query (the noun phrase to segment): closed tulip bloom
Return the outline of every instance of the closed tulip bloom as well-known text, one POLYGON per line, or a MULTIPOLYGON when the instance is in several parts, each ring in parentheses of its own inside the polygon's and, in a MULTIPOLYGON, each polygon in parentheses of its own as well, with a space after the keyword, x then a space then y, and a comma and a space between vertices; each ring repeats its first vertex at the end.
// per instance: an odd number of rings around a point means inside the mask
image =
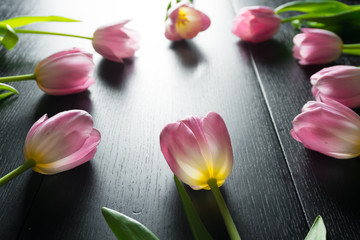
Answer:
POLYGON ((197 117, 193 116, 177 122, 168 124, 162 131, 160 135, 160 140, 161 150, 168 164, 175 175, 185 183, 189 185, 195 190, 202 189, 210 189, 208 182, 209 179, 216 179, 218 187, 222 185, 231 172, 233 163, 233 153, 230 138, 225 124, 220 115, 214 112, 209 112, 206 117, 197 117))
POLYGON ((26 138, 24 150, 25 160, 34 162, 33 170, 43 174, 54 174, 68 170, 80 165, 92 159, 96 152, 96 148, 100 141, 101 137, 99 131, 93 128, 93 120, 90 114, 82 110, 70 110, 58 114, 48 119, 46 114, 37 121, 30 129, 26 138))
POLYGON ((75 49, 60 52, 52 55, 39 62, 35 69, 35 78, 38 85, 45 93, 52 95, 63 95, 72 94, 84 91, 90 87, 95 81, 94 77, 92 75, 94 68, 94 63, 92 57, 92 55, 81 50, 74 48, 75 49))
POLYGON ((126 28, 125 25, 131 20, 125 20, 113 25, 105 26, 100 28, 95 31, 93 37, 92 44, 96 52, 97 52, 105 58, 112 61, 117 62, 123 62, 123 59, 129 58, 133 57, 135 53, 139 48, 138 42, 140 38, 139 33, 133 30, 126 28))
POLYGON ((326 30, 320 29, 311 29, 306 28, 302 29, 303 33, 297 34, 293 39, 294 44, 293 51, 293 55, 296 59, 300 60, 299 64, 303 65, 318 64, 325 64, 331 62, 335 60, 341 55, 343 43, 340 37, 334 33, 326 30))
POLYGON ((360 68, 352 66, 339 65, 323 69, 311 76, 312 92, 316 99, 316 100, 326 102, 330 99, 337 101, 348 107, 355 108, 360 106, 360 68))
POLYGON ((208 16, 200 11, 195 9, 192 4, 186 3, 181 3, 181 2, 172 7, 168 12, 168 19, 165 24, 166 24, 165 35, 167 39, 175 41, 194 38, 199 32, 204 31, 210 26, 210 20, 208 16))
POLYGON ((293 129, 291 130, 291 134, 294 139, 302 143, 305 147, 335 158, 342 159, 347 159, 356 157, 360 155, 360 117, 353 111, 349 108, 333 100, 329 100, 327 103, 311 101, 303 106, 302 113, 295 117, 293 121, 293 129))
POLYGON ((276 34, 278 30, 281 23, 281 18, 275 14, 274 10, 268 7, 260 6, 251 6, 249 7, 245 7, 241 9, 238 14, 233 21, 232 29, 232 33, 239 37, 243 40, 255 43, 266 41, 276 34))

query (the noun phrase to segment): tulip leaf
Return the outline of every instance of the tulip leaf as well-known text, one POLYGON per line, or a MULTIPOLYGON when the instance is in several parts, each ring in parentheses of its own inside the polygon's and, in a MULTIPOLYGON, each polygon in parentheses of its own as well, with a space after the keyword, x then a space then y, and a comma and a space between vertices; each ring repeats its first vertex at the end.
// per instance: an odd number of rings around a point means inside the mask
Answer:
POLYGON ((14 88, 6 84, 0 83, 0 91, 2 90, 6 91, 10 91, 9 92, 1 94, 0 95, 0 100, 2 100, 14 94, 19 94, 17 90, 14 88))
POLYGON ((111 209, 102 206, 102 213, 107 223, 117 238, 117 239, 122 240, 126 239, 127 240, 159 240, 152 232, 143 225, 137 221, 125 215, 111 209))
POLYGON ((275 12, 278 14, 289 11, 297 11, 309 13, 337 13, 351 9, 351 6, 349 6, 343 3, 337 1, 331 0, 311 0, 307 1, 295 1, 283 4, 275 9, 275 12))
POLYGON ((0 24, 7 24, 11 26, 13 28, 15 28, 27 25, 32 23, 41 22, 79 22, 79 20, 72 19, 58 16, 25 16, 23 17, 19 17, 8 19, 5 20, 0 22, 0 24))
POLYGON ((326 228, 323 220, 321 216, 319 214, 315 220, 313 224, 310 229, 310 230, 305 239, 306 240, 326 240, 326 228))
POLYGON ((19 95, 19 93, 16 89, 11 86, 6 84, 0 83, 0 90, 6 90, 16 94, 19 95))
POLYGON ((174 174, 174 178, 176 186, 182 202, 186 215, 188 221, 194 238, 196 240, 212 240, 212 238, 206 229, 201 220, 195 209, 191 200, 185 189, 177 177, 174 174))
POLYGON ((0 31, 2 31, 4 35, 0 37, 0 42, 6 49, 11 50, 17 43, 19 39, 18 36, 12 27, 7 24, 0 24, 0 31))
POLYGON ((0 100, 2 100, 6 98, 11 96, 12 95, 14 94, 11 92, 7 92, 9 93, 0 94, 0 100))

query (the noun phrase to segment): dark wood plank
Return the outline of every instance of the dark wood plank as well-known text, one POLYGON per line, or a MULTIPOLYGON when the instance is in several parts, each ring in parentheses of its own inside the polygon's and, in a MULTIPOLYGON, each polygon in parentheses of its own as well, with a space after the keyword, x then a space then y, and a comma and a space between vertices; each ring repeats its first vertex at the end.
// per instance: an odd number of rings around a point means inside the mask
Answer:
MULTIPOLYGON (((102 132, 102 141, 93 160, 86 164, 71 171, 52 176, 42 176, 30 172, 13 181, 3 189, 4 197, 29 202, 26 211, 31 207, 29 213, 21 213, 17 204, 9 201, 0 207, 6 211, 1 220, 7 239, 15 239, 16 230, 23 226, 18 239, 115 239, 101 215, 100 208, 106 206, 127 214, 145 224, 161 239, 191 239, 191 234, 173 182, 172 175, 160 151, 158 135, 166 124, 191 114, 203 115, 210 111, 217 111, 224 117, 232 139, 235 163, 233 171, 222 190, 243 239, 300 239, 304 237, 308 228, 269 114, 247 49, 237 45, 237 38, 230 33, 233 10, 230 1, 200 1, 196 4, 212 18, 211 28, 191 41, 172 43, 163 37, 163 19, 167 1, 156 2, 132 1, 104 1, 100 3, 85 1, 36 1, 36 8, 32 9, 34 1, 22 10, 9 3, 7 10, 15 15, 25 14, 44 15, 52 14, 83 19, 86 23, 76 24, 56 24, 57 31, 72 31, 79 34, 90 34, 97 25, 125 17, 136 19, 132 26, 142 33, 141 48, 133 60, 126 61, 124 65, 106 61, 95 55, 97 66, 97 83, 87 92, 63 98, 49 97, 41 93, 33 83, 17 84, 21 92, 32 90, 36 93, 24 93, 15 101, 1 110, 1 119, 18 119, 19 124, 1 125, 2 136, 10 136, 9 126, 20 126, 12 144, 2 139, 7 157, 16 152, 19 160, 22 156, 22 144, 28 129, 35 120, 47 111, 53 113, 70 108, 80 108, 89 111, 94 117, 96 127, 102 132), (37 179, 38 190, 35 185, 29 196, 19 193, 34 181, 29 176, 37 179), (8 222, 7 218, 15 213, 19 216, 8 222), (14 145, 16 149, 9 149, 14 145)), ((32 64, 27 68, 22 66, 21 71, 29 72, 38 60, 52 52, 77 45, 86 49, 92 49, 86 41, 40 36, 23 36, 16 50, 20 60, 26 59, 32 64)), ((226 239, 225 228, 209 191, 189 191, 210 232, 218 239, 226 239)), ((18 165, 14 163, 0 169, 4 173, 18 165)), ((12 60, 16 52, 5 53, 12 60)), ((44 23, 43 29, 53 25, 44 23)), ((14 74, 16 70, 2 73, 14 74)))
MULTIPOLYGON (((321 214, 324 219, 328 232, 328 239, 358 239, 360 226, 360 209, 359 204, 360 196, 356 190, 360 183, 360 166, 358 158, 351 160, 337 160, 306 149, 292 138, 289 133, 292 126, 291 122, 296 115, 300 113, 303 105, 308 101, 313 99, 309 77, 314 73, 325 66, 299 66, 292 56, 292 37, 296 33, 289 24, 283 24, 279 32, 272 40, 259 44, 251 44, 240 42, 239 44, 242 49, 250 49, 250 57, 257 72, 259 81, 279 137, 294 182, 303 206, 309 227, 317 215, 321 214)), ((234 0, 234 6, 235 10, 247 5, 264 5, 272 7, 276 7, 285 2, 280 0, 272 1, 254 1, 234 0)), ((341 64, 358 66, 360 62, 358 57, 343 56, 331 65, 341 64)))

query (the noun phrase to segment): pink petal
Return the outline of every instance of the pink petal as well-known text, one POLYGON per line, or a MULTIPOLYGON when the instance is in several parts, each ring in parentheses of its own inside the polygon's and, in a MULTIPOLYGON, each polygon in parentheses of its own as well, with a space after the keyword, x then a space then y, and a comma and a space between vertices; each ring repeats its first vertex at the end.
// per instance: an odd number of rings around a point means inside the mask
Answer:
POLYGON ((167 162, 174 174, 180 178, 186 184, 194 186, 198 186, 207 185, 208 173, 207 163, 202 154, 194 133, 182 122, 168 124, 163 130, 160 135, 160 140, 161 150, 167 162))
POLYGON ((233 155, 231 142, 229 134, 224 121, 219 114, 214 112, 210 112, 203 120, 203 130, 205 134, 208 143, 212 158, 211 165, 213 166, 209 169, 214 169, 213 176, 219 181, 224 181, 228 177, 231 172, 233 163, 233 155))

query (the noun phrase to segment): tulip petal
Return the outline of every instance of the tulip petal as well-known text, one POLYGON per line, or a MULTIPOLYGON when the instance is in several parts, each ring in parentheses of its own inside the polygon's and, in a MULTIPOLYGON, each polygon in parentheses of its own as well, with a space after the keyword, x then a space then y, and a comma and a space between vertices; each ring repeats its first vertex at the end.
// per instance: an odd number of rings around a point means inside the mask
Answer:
POLYGON ((218 180, 218 184, 220 187, 231 172, 233 163, 233 154, 230 137, 224 121, 219 114, 214 112, 210 112, 203 120, 203 130, 205 134, 209 147, 212 157, 211 168, 212 176, 218 180))
POLYGON ((358 116, 350 109, 332 100, 331 105, 318 102, 308 102, 303 108, 303 112, 296 117, 293 122, 293 127, 291 134, 295 139, 301 142, 308 148, 336 158, 352 158, 360 155, 360 117, 358 116))
POLYGON ((179 10, 179 15, 175 25, 175 28, 178 34, 185 39, 189 39, 193 38, 201 31, 202 23, 202 16, 200 12, 192 8, 186 7, 180 7, 179 10))
POLYGON ((97 129, 93 129, 90 135, 86 140, 79 150, 68 156, 64 158, 51 163, 41 163, 36 165, 33 169, 38 172, 44 174, 53 174, 69 170, 78 166, 92 159, 94 156, 97 150, 96 148, 100 141, 101 137, 100 133, 97 129))
POLYGON ((37 161, 37 163, 49 163, 63 158, 76 151, 83 145, 86 138, 90 135, 93 128, 93 121, 90 115, 86 111, 72 110, 73 111, 62 112, 47 120, 45 124, 40 125, 34 132, 27 142, 26 148, 27 156, 37 161))
POLYGON ((182 122, 178 122, 176 123, 168 124, 162 131, 160 135, 160 140, 161 150, 168 164, 173 172, 185 183, 192 186, 202 186, 207 185, 207 181, 209 178, 207 169, 208 169, 207 163, 202 154, 194 133, 182 122))

